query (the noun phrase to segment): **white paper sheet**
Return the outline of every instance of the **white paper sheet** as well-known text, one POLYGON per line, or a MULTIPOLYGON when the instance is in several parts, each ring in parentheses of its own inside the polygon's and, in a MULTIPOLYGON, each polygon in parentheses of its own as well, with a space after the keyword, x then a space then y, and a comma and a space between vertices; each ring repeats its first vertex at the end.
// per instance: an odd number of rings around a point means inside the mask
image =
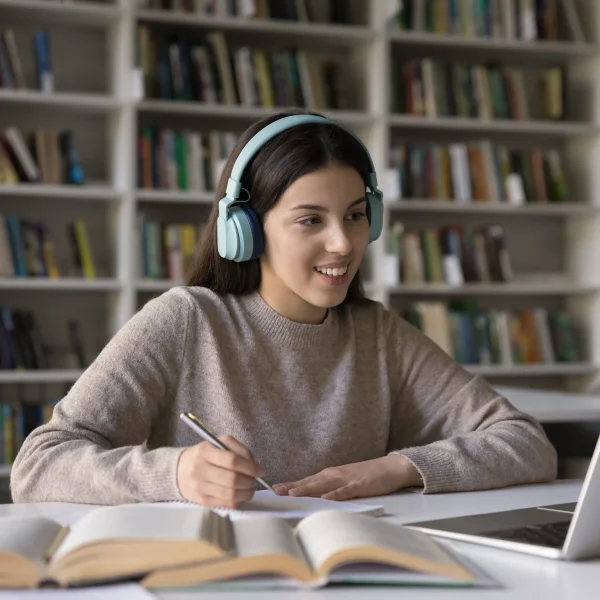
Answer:
MULTIPOLYGON (((330 510, 342 510, 377 515, 383 514, 383 505, 367 505, 345 501, 341 502, 313 497, 302 497, 278 496, 267 490, 260 490, 255 493, 253 499, 243 504, 238 509, 212 508, 216 513, 223 515, 229 515, 233 520, 250 516, 263 515, 275 516, 287 519, 302 519, 317 511, 330 510)), ((191 503, 183 502, 172 502, 173 505, 187 506, 191 503)))

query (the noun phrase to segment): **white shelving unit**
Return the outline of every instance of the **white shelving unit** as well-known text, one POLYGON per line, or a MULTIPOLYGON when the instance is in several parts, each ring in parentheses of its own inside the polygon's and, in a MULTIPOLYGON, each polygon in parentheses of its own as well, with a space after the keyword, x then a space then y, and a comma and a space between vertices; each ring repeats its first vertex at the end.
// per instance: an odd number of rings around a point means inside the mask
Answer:
MULTIPOLYGON (((201 30, 217 29, 262 44, 344 51, 362 75, 359 93, 364 97, 363 110, 325 111, 328 115, 355 129, 370 149, 384 193, 390 142, 405 135, 431 141, 487 138, 560 145, 567 156, 574 202, 516 207, 489 203, 456 204, 440 201, 385 197, 385 227, 394 219, 441 224, 465 219, 501 222, 505 228, 518 280, 510 284, 431 285, 386 287, 383 282, 384 237, 370 248, 372 278, 367 287, 370 296, 393 308, 399 299, 476 297, 508 307, 530 302, 569 309, 586 335, 585 362, 573 364, 466 367, 498 384, 516 382, 533 387, 581 390, 600 372, 600 155, 600 2, 577 2, 591 43, 505 41, 392 31, 386 27, 386 2, 369 0, 367 22, 362 26, 327 25, 176 15, 161 11, 136 10, 134 0, 58 3, 48 0, 0 0, 0 24, 14 29, 30 87, 34 87, 33 53, 26 38, 36 26, 50 29, 57 93, 49 95, 34 91, 0 90, 0 130, 12 123, 23 128, 48 125, 73 128, 89 184, 83 187, 34 185, 0 186, 0 210, 48 220, 51 228, 60 228, 69 218, 85 218, 99 275, 96 281, 66 278, 57 280, 0 279, 0 305, 29 307, 37 314, 44 339, 64 345, 66 319, 74 313, 82 321, 88 352, 93 356, 147 299, 168 289, 173 282, 139 280, 136 227, 138 211, 207 211, 213 194, 136 189, 136 134, 139 121, 160 123, 175 119, 194 127, 240 130, 273 111, 258 108, 136 98, 134 85, 136 24, 141 23, 201 30), (560 122, 424 118, 389 113, 389 63, 397 49, 409 50, 416 57, 438 52, 450 57, 478 56, 510 61, 568 65, 569 104, 577 118, 560 122)), ((1 389, 71 383, 81 371, 65 368, 42 372, 0 373, 1 389)), ((600 420, 600 401, 588 398, 585 419, 600 420)), ((560 406, 560 417, 568 416, 568 407, 560 406)), ((538 413, 552 421, 550 409, 538 413)))

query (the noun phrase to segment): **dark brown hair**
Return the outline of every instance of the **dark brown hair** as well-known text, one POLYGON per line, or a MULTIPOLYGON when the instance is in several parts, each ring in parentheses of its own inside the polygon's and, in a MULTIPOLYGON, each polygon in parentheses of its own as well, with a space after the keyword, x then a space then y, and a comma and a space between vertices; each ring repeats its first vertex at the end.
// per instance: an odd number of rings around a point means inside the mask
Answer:
MULTIPOLYGON (((350 134, 342 128, 330 123, 308 123, 295 126, 280 133, 264 144, 247 165, 241 181, 242 187, 250 191, 251 198, 248 204, 255 212, 262 223, 267 212, 272 209, 288 186, 297 179, 333 162, 349 166, 355 169, 366 183, 370 165, 361 144, 350 134)), ((253 124, 241 134, 227 161, 220 178, 205 233, 199 244, 194 262, 191 267, 187 285, 207 287, 216 293, 240 295, 258 290, 261 278, 259 259, 239 263, 222 258, 217 251, 217 220, 219 211, 218 204, 225 195, 228 180, 236 159, 243 148, 254 135, 270 123, 287 116, 297 114, 319 114, 303 111, 289 111, 272 115, 253 124)), ((359 272, 350 284, 345 302, 358 302, 365 298, 359 272)))

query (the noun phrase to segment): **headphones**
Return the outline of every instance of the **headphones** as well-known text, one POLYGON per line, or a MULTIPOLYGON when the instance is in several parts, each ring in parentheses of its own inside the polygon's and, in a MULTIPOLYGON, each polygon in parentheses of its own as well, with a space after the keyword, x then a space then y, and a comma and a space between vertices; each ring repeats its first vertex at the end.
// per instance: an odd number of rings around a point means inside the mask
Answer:
MULTIPOLYGON (((217 241, 219 255, 226 259, 241 262, 258 258, 264 250, 264 235, 260 221, 254 210, 248 206, 242 205, 250 200, 250 192, 241 186, 241 180, 246 166, 259 149, 269 140, 285 130, 304 123, 325 123, 343 127, 338 123, 326 118, 313 115, 292 115, 280 119, 268 125, 252 137, 240 153, 234 164, 228 181, 225 197, 219 201, 219 214, 217 222, 217 241), (246 192, 247 198, 238 199, 241 190, 246 192)), ((383 194, 377 187, 377 178, 370 154, 360 139, 350 132, 342 128, 356 139, 364 150, 370 166, 367 186, 369 190, 366 194, 367 206, 367 216, 369 224, 369 244, 381 236, 383 224, 383 194)))

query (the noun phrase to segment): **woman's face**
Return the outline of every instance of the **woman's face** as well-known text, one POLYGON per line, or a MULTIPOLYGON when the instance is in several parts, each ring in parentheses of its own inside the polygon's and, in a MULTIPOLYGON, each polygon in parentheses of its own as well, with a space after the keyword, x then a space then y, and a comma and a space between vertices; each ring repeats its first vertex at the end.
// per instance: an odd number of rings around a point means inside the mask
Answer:
POLYGON ((298 322, 317 323, 323 320, 327 308, 339 305, 345 298, 348 288, 362 261, 368 244, 369 226, 366 214, 365 184, 357 171, 345 165, 331 163, 325 167, 296 179, 286 190, 277 203, 264 218, 265 250, 261 258, 261 296, 279 313, 298 322))

